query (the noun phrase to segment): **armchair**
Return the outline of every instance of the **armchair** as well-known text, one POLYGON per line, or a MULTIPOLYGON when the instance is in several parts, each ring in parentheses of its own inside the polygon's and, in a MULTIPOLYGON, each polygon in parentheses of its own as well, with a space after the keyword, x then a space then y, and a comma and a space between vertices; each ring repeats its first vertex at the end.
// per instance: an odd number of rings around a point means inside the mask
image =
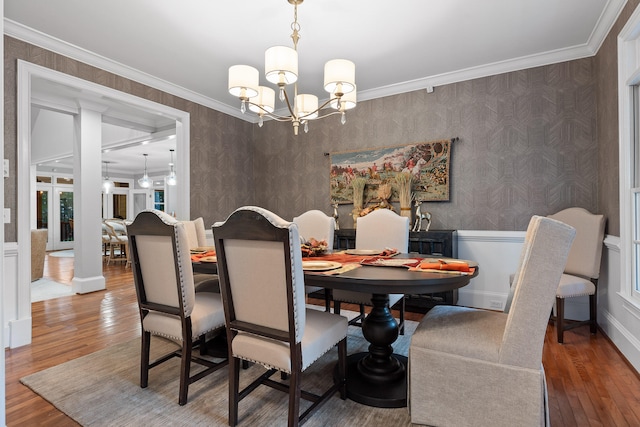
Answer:
POLYGON ((456 306, 437 306, 430 310, 420 323, 412 338, 409 351, 409 403, 412 423, 443 426, 544 426, 547 420, 546 383, 542 360, 542 351, 549 315, 557 288, 576 230, 562 222, 534 215, 530 222, 514 283, 513 299, 508 314, 456 306))

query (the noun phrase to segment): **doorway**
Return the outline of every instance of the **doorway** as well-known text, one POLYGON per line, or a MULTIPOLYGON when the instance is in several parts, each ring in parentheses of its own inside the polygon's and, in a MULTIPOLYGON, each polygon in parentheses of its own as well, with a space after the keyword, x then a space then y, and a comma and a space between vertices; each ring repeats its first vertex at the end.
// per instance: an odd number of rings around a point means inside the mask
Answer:
MULTIPOLYGON (((71 105, 64 106, 65 113, 72 114, 83 101, 110 103, 110 107, 121 105, 124 110, 131 109, 145 111, 175 120, 176 149, 177 155, 176 168, 180 176, 176 187, 177 199, 177 215, 181 218, 190 218, 189 167, 190 154, 189 145, 189 127, 190 117, 188 113, 62 73, 24 61, 18 60, 17 116, 18 156, 17 163, 18 185, 18 211, 30 216, 30 221, 18 221, 18 227, 17 276, 16 289, 29 289, 31 266, 30 230, 37 226, 36 190, 36 166, 31 160, 32 88, 36 82, 50 82, 54 86, 76 93, 75 108, 71 105)), ((20 346, 31 342, 31 309, 30 292, 15 292, 17 312, 21 314, 12 322, 16 327, 12 330, 10 347, 20 346)), ((100 228, 92 226, 93 220, 80 221, 90 225, 85 229, 78 229, 78 215, 83 215, 77 208, 77 202, 83 198, 82 191, 89 191, 86 182, 81 188, 77 179, 74 183, 73 200, 73 243, 91 248, 93 241, 100 242, 100 228), (77 188, 83 189, 79 194, 77 188)), ((101 266, 101 251, 98 244, 96 255, 97 263, 101 266)), ((96 191, 100 191, 98 180, 100 176, 96 175, 96 191)), ((47 197, 47 204, 52 203, 51 192, 47 197)), ((59 220, 47 217, 47 224, 59 220)), ((70 195, 64 195, 63 200, 68 201, 70 195)), ((61 214, 60 220, 70 218, 61 214)))
POLYGON ((41 179, 47 177, 38 177, 37 189, 35 197, 36 201, 36 229, 48 229, 47 251, 69 249, 73 249, 74 237, 74 219, 73 198, 74 194, 72 185, 53 185, 40 182, 41 179))

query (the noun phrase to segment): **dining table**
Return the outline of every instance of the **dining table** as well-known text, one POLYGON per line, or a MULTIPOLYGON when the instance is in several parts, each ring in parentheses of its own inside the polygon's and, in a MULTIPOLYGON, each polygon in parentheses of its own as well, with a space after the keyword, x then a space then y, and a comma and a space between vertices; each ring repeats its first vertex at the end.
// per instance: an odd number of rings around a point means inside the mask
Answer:
MULTIPOLYGON (((407 357, 393 352, 393 344, 399 336, 399 327, 389 308, 389 294, 427 294, 449 291, 466 286, 472 278, 478 276, 479 268, 476 262, 465 261, 471 267, 469 272, 442 270, 420 269, 419 264, 433 259, 419 254, 397 254, 387 261, 380 258, 350 256, 341 252, 320 254, 311 258, 303 258, 303 264, 305 285, 333 289, 356 291, 371 294, 372 308, 363 321, 362 328, 363 336, 369 344, 368 351, 351 354, 347 358, 347 398, 365 405, 386 408, 407 407, 407 357), (305 264, 315 266, 308 269, 304 269, 305 264), (321 268, 322 262, 331 267, 321 268), (381 262, 369 262, 373 259, 381 262)), ((193 261, 194 272, 214 273, 218 270, 215 262, 203 262, 193 261)))

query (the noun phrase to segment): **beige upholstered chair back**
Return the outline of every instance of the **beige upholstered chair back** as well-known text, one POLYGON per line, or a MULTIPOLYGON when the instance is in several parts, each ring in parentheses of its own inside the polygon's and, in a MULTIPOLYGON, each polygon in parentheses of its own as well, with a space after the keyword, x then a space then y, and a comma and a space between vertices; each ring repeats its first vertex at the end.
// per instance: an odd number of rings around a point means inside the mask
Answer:
POLYGON ((194 248, 199 247, 208 246, 206 235, 206 231, 203 218, 199 217, 194 220, 186 221, 179 221, 184 224, 188 239, 190 248, 194 248))
POLYGON ((225 315, 229 317, 231 323, 240 322, 290 333, 290 326, 294 326, 296 343, 301 341, 304 332, 305 318, 305 290, 298 230, 296 224, 286 221, 269 211, 255 206, 246 206, 236 210, 222 223, 216 223, 213 227, 221 289, 225 306, 225 315))
POLYGON ((396 249, 401 253, 408 253, 409 225, 409 218, 401 216, 388 209, 378 209, 363 217, 357 218, 356 241, 355 245, 357 249, 379 249, 392 248, 396 249))
POLYGON ((593 214, 583 208, 573 207, 561 211, 548 217, 568 224, 576 229, 576 236, 565 266, 565 273, 595 279, 599 278, 602 250, 604 237, 605 219, 604 215, 599 215, 593 214))
POLYGON ((128 226, 129 244, 133 259, 132 261, 134 276, 139 293, 138 297, 144 302, 159 304, 184 310, 184 317, 191 315, 195 301, 195 293, 192 268, 188 240, 184 225, 166 213, 156 210, 140 212, 134 222, 128 226))
POLYGON ((542 359, 542 351, 546 327, 555 298, 556 291, 575 233, 575 228, 550 218, 535 216, 530 221, 519 267, 514 277, 514 292, 500 351, 499 361, 501 363, 535 369, 539 369, 542 359))
POLYGON ((310 210, 298 216, 293 218, 293 222, 297 224, 299 235, 306 240, 313 238, 317 240, 325 240, 329 249, 333 248, 335 225, 335 218, 328 216, 323 212, 319 210, 310 210))

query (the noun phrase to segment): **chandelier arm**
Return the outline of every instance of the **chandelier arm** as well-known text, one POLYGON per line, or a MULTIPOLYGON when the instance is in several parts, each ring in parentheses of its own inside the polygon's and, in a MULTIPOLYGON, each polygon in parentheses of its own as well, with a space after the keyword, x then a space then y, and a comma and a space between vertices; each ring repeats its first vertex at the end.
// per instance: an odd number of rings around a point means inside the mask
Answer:
POLYGON ((344 112, 336 110, 338 111, 333 111, 329 113, 322 115, 320 115, 315 119, 314 120, 320 119, 334 115, 338 114, 342 114, 344 112))
MULTIPOLYGON (((324 108, 332 102, 338 100, 338 103, 340 98, 341 97, 336 97, 328 100, 315 110, 304 115, 299 117, 299 120, 304 120, 308 117, 316 113, 320 113, 324 108)), ((319 116, 313 120, 332 115, 337 113, 341 113, 342 111, 341 109, 334 112, 320 116, 319 116)))
MULTIPOLYGON (((283 88, 285 100, 287 107, 290 113, 292 118, 296 118, 293 108, 289 100, 289 98, 286 90, 283 88)), ((297 83, 294 87, 294 89, 297 93, 297 83)), ((297 94, 298 93, 294 94, 297 95, 297 94)))
POLYGON ((277 121, 291 121, 291 117, 283 116, 278 115, 265 109, 264 108, 264 107, 258 104, 256 104, 250 101, 246 101, 248 105, 252 105, 258 108, 262 111, 262 115, 268 117, 277 121))

